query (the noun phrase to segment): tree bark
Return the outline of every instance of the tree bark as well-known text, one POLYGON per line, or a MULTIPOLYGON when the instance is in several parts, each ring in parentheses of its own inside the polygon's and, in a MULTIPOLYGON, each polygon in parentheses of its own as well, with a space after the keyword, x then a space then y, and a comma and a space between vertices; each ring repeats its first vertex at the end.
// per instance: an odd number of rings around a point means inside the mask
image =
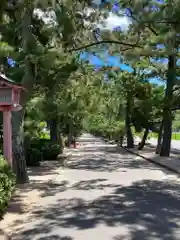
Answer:
POLYGON ((156 154, 160 154, 161 150, 162 141, 163 127, 163 121, 162 119, 160 126, 158 134, 157 145, 156 150, 156 154))
POLYGON ((71 132, 69 132, 68 135, 68 147, 72 147, 71 146, 73 140, 73 137, 71 132))
MULTIPOLYGON (((22 183, 20 184, 26 183, 29 181, 27 171, 25 155, 24 144, 24 130, 23 126, 24 118, 24 110, 21 110, 16 112, 12 112, 12 140, 13 162, 13 169, 16 175, 17 184, 18 183, 22 183)), ((33 87, 33 83, 32 80, 33 78, 31 65, 28 57, 27 57, 29 53, 28 45, 31 40, 30 41, 31 30, 30 32, 31 26, 31 17, 33 12, 33 8, 29 9, 29 7, 27 7, 24 12, 22 20, 21 28, 22 42, 22 46, 23 52, 26 57, 24 59, 25 68, 24 75, 22 81, 23 86, 28 89, 28 95, 27 92, 22 92, 21 95, 20 103, 24 108, 26 101, 27 103, 28 98, 33 87)))
POLYGON ((29 181, 27 171, 26 161, 25 157, 24 144, 24 130, 23 126, 24 118, 24 111, 22 110, 16 112, 12 112, 12 140, 13 160, 13 171, 15 172, 16 176, 17 183, 24 184, 22 183, 26 183, 29 181))
POLYGON ((50 140, 55 143, 59 142, 58 141, 58 133, 57 124, 57 120, 56 119, 52 119, 49 121, 50 133, 50 140))
POLYGON ((134 142, 133 135, 131 129, 131 120, 130 116, 131 106, 131 97, 129 93, 127 93, 126 107, 126 111, 125 124, 126 128, 127 144, 127 148, 133 148, 134 146, 134 142))
POLYGON ((142 139, 138 147, 138 150, 142 150, 144 148, 146 140, 148 136, 149 132, 149 128, 146 128, 143 135, 142 139))
POLYGON ((60 148, 60 153, 63 153, 65 144, 64 145, 64 141, 63 134, 61 133, 59 133, 59 140, 58 140, 60 148))
POLYGON ((68 147, 71 147, 71 145, 73 141, 73 130, 71 122, 69 120, 68 129, 68 147))
POLYGON ((118 141, 118 146, 122 147, 123 145, 124 136, 120 136, 120 139, 118 141))
POLYGON ((160 156, 169 156, 170 154, 171 144, 172 126, 172 114, 171 107, 172 109, 173 92, 173 88, 176 77, 176 59, 175 55, 172 55, 168 57, 168 65, 167 80, 165 96, 165 104, 163 112, 163 140, 161 148, 160 156))

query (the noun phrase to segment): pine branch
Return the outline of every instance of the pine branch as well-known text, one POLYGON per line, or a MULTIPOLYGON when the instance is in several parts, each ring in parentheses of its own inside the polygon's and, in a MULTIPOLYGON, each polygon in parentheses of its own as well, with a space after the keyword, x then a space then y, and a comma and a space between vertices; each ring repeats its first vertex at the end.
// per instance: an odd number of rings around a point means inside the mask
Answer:
MULTIPOLYGON (((144 22, 145 25, 146 23, 146 27, 153 33, 157 36, 158 36, 158 34, 149 24, 144 22)), ((130 15, 130 17, 138 23, 143 23, 139 21, 135 18, 133 13, 131 9, 129 9, 130 15)), ((149 23, 150 23, 150 22, 149 21, 149 23)))
MULTIPOLYGON (((142 47, 136 43, 133 44, 124 42, 117 41, 111 40, 101 40, 103 41, 99 41, 91 43, 90 43, 86 45, 81 46, 77 48, 73 48, 67 51, 70 52, 77 51, 89 48, 93 46, 95 46, 103 44, 115 44, 127 46, 131 47, 135 47, 143 49, 142 48, 142 47)), ((127 50, 126 48, 125 50, 127 50)))
MULTIPOLYGON (((156 23, 163 24, 175 24, 176 25, 180 23, 180 20, 174 20, 174 21, 163 18, 165 19, 163 20, 159 21, 161 20, 155 20, 157 21, 151 20, 141 21, 141 24, 142 23, 147 24, 151 23, 155 23, 158 24, 156 23)), ((137 21, 138 20, 134 18, 134 21, 135 19, 139 24, 140 22, 138 21, 137 21)), ((132 16, 129 17, 133 18, 132 16)))

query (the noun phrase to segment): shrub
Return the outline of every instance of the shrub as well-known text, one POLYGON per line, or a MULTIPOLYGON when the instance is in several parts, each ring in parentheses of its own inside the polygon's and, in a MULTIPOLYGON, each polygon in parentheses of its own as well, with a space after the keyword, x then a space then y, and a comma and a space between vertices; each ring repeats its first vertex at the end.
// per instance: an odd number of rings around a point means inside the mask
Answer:
POLYGON ((47 144, 50 144, 52 142, 48 139, 35 139, 31 140, 28 140, 31 142, 28 143, 31 148, 35 148, 41 151, 43 147, 47 144))
POLYGON ((90 132, 92 133, 96 136, 100 136, 106 139, 111 140, 118 140, 125 135, 125 127, 124 122, 119 121, 115 121, 111 123, 104 123, 99 124, 96 126, 91 127, 90 132))
MULTIPOLYGON (((29 161, 30 163, 33 162, 38 162, 38 160, 39 159, 40 159, 39 161, 46 160, 56 160, 58 155, 61 153, 60 148, 61 147, 57 144, 52 143, 50 140, 46 139, 36 139, 34 140, 30 140, 30 142, 28 144, 27 159, 29 159, 27 162, 29 161), (34 157, 28 156, 32 154, 31 151, 33 151, 34 155, 34 157)), ((30 165, 28 166, 33 166, 31 165, 30 165)))
POLYGON ((58 144, 54 144, 50 142, 51 143, 47 143, 43 145, 41 150, 43 155, 43 160, 56 160, 58 155, 60 154, 60 146, 58 144))
POLYGON ((5 211, 12 194, 13 190, 15 186, 15 176, 12 172, 10 167, 9 166, 7 162, 1 154, 0 157, 0 218, 1 218, 5 211))
POLYGON ((42 161, 43 157, 43 156, 40 150, 36 148, 33 148, 29 147, 31 148, 26 149, 26 160, 27 166, 40 166, 40 161, 42 161))

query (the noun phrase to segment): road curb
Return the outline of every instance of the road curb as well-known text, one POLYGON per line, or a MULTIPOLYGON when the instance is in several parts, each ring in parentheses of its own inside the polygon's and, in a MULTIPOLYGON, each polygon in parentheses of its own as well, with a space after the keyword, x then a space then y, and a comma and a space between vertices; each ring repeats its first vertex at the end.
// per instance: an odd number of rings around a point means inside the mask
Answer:
POLYGON ((140 154, 133 151, 134 150, 127 149, 127 148, 122 146, 121 148, 122 148, 128 152, 133 154, 134 155, 138 156, 150 162, 162 167, 163 168, 165 168, 170 171, 176 174, 180 175, 180 172, 177 170, 162 163, 158 162, 155 161, 140 154))

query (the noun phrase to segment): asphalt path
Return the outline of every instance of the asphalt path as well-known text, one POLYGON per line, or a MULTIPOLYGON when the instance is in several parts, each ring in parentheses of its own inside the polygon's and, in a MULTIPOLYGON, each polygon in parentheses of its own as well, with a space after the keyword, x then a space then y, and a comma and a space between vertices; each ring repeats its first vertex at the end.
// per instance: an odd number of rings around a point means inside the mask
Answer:
POLYGON ((125 150, 119 149, 114 145, 110 145, 95 137, 85 133, 79 140, 80 144, 79 148, 71 151, 71 155, 65 168, 59 168, 59 175, 52 181, 52 186, 45 194, 43 199, 25 220, 23 229, 12 236, 14 240, 43 240, 47 239, 76 240, 155 240, 159 239, 166 240, 180 240, 180 182, 177 176, 149 162, 128 153, 125 150))
MULTIPOLYGON (((171 140, 171 149, 174 150, 179 150, 180 152, 180 140, 171 140)), ((157 139, 153 138, 149 139, 148 141, 151 145, 156 146, 157 144, 157 139)))

